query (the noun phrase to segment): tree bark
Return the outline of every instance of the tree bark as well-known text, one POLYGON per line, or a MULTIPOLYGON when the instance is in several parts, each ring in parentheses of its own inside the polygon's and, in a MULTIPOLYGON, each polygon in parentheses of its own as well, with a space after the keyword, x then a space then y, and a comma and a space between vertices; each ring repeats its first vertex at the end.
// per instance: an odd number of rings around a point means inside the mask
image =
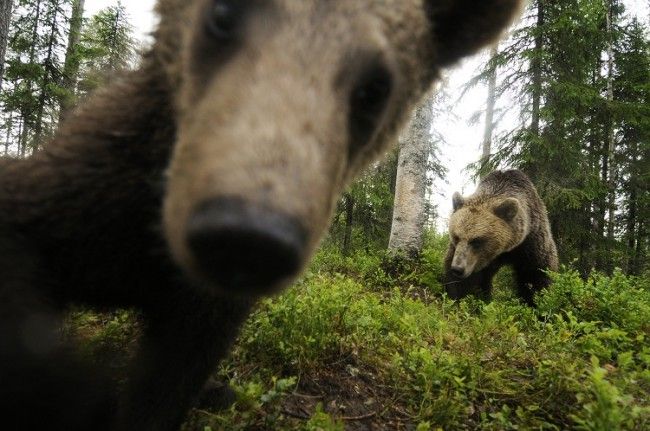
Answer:
POLYGON ((8 38, 13 4, 13 0, 0 0, 0 91, 2 91, 3 78, 4 74, 4 67, 8 42, 8 38))
POLYGON ((52 20, 50 24, 50 32, 48 40, 47 51, 43 64, 44 74, 40 83, 40 91, 37 108, 36 120, 34 129, 35 131, 33 146, 33 152, 37 151, 41 144, 43 139, 43 127, 46 104, 47 104, 48 88, 53 81, 54 61, 53 55, 56 42, 56 37, 58 10, 58 4, 56 2, 53 14, 52 20))
POLYGON ((26 128, 26 121, 23 116, 20 120, 18 131, 18 138, 19 136, 18 143, 17 153, 20 158, 24 158, 26 154, 26 134, 24 133, 26 128))
MULTIPOLYGON (((27 148, 28 140, 31 129, 34 125, 32 116, 33 112, 31 108, 23 107, 20 109, 21 121, 19 128, 19 156, 23 159, 27 154, 27 148)), ((30 48, 29 59, 29 64, 33 65, 36 58, 36 53, 37 39, 41 15, 42 0, 37 1, 33 20, 34 24, 32 28, 32 32, 31 37, 33 42, 30 48)), ((33 83, 32 79, 28 79, 26 85, 30 94, 33 90, 33 83)))
POLYGON ((640 219, 637 228, 637 232, 636 247, 634 251, 634 264, 635 274, 641 274, 643 270, 648 268, 646 261, 648 245, 648 236, 646 232, 646 225, 643 219, 640 219))
POLYGON ((75 101, 74 95, 76 88, 80 64, 77 49, 79 44, 83 21, 83 17, 85 6, 85 0, 74 0, 70 22, 67 47, 65 57, 62 82, 62 87, 68 92, 61 98, 59 117, 60 121, 64 119, 66 115, 74 105, 75 101))
MULTIPOLYGON (((615 214, 616 175, 615 154, 614 122, 610 114, 609 118, 607 141, 608 139, 608 187, 609 191, 608 202, 608 227, 607 229, 608 249, 614 240, 615 214)), ((607 64, 608 68, 607 77, 607 95, 608 109, 611 109, 613 101, 613 68, 614 60, 612 23, 613 17, 613 6, 611 0, 608 3, 608 10, 606 16, 607 35, 608 39, 607 52, 608 57, 607 64)))
POLYGON ((490 68, 488 82, 488 92, 484 132, 482 147, 482 153, 480 171, 481 179, 487 174, 485 167, 489 162, 492 149, 492 138, 494 127, 494 112, 496 100, 496 64, 493 62, 497 55, 498 44, 496 44, 491 48, 490 55, 490 68))
POLYGON ((4 154, 6 157, 9 153, 10 142, 11 138, 11 134, 13 127, 13 111, 9 111, 9 117, 6 124, 7 124, 5 140, 4 147, 4 154))
POLYGON ((408 257, 416 257, 422 251, 424 227, 426 216, 426 204, 425 200, 427 179, 427 163, 431 138, 430 131, 432 116, 432 98, 427 98, 425 102, 417 108, 413 115, 409 127, 400 139, 400 148, 398 160, 396 186, 393 217, 388 250, 394 254, 402 254, 408 257))
POLYGON ((342 252, 345 256, 349 255, 351 247, 352 228, 353 222, 354 209, 355 201, 353 197, 349 193, 345 193, 345 210, 346 218, 344 235, 342 248, 342 252))
POLYGON ((635 274, 635 251, 636 230, 637 194, 636 187, 633 183, 628 199, 629 199, 627 221, 627 233, 626 231, 628 250, 629 255, 627 257, 627 270, 628 274, 635 274))
POLYGON ((537 17, 536 32, 534 40, 534 56, 531 61, 532 81, 533 90, 532 95, 531 124, 530 129, 531 134, 536 138, 540 136, 540 111, 542 87, 542 62, 541 60, 543 48, 543 40, 542 29, 545 22, 544 7, 543 0, 537 0, 537 17))

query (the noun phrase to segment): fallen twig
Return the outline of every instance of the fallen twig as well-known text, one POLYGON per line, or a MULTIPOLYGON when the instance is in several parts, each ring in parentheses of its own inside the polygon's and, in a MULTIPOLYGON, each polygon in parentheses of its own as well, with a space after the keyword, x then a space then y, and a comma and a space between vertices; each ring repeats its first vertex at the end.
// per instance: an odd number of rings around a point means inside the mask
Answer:
POLYGON ((378 413, 375 411, 366 414, 358 416, 347 416, 340 417, 341 420, 346 421, 355 421, 367 419, 376 415, 378 413))

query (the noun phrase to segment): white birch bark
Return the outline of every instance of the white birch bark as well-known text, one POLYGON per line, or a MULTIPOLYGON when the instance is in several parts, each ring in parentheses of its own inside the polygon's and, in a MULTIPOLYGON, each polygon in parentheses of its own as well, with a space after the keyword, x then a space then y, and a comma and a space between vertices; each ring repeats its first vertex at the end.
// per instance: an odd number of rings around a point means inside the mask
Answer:
POLYGON ((415 110, 408 128, 403 133, 399 140, 400 149, 399 153, 395 191, 393 218, 388 250, 395 254, 403 254, 409 257, 417 256, 422 251, 424 226, 426 221, 426 204, 425 200, 427 179, 427 166, 431 137, 430 132, 432 117, 432 98, 428 97, 424 103, 415 110))
MULTIPOLYGON (((482 147, 481 168, 481 177, 485 176, 488 172, 484 172, 484 168, 487 163, 489 163, 492 149, 492 138, 494 127, 494 113, 496 101, 496 67, 492 67, 488 79, 488 92, 484 131, 482 147)), ((490 55, 490 59, 493 60, 497 54, 497 46, 496 44, 491 48, 490 55)))

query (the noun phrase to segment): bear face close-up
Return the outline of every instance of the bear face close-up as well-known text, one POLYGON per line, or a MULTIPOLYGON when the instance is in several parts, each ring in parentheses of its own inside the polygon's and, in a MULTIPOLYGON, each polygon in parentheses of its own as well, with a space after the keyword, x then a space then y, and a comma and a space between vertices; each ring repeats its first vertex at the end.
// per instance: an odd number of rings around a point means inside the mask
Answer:
POLYGON ((357 172, 396 140, 396 133, 415 103, 443 67, 492 39, 518 2, 514 1, 475 2, 467 1, 407 1, 299 2, 294 0, 269 2, 220 0, 185 2, 163 0, 159 7, 162 17, 158 53, 165 47, 163 61, 169 82, 174 83, 174 104, 178 118, 177 141, 171 156, 163 215, 164 232, 174 258, 194 278, 232 293, 267 293, 286 285, 303 267, 328 225, 337 197, 357 172))
POLYGON ((0 170, 0 268, 3 272, 0 311, 0 383, 0 403, 6 423, 22 423, 24 429, 169 431, 178 429, 214 368, 227 354, 257 298, 288 286, 302 271, 327 228, 337 199, 351 180, 395 142, 401 126, 444 69, 496 39, 517 13, 520 0, 303 0, 159 0, 157 7, 160 23, 138 69, 118 76, 69 115, 51 141, 29 159, 4 161, 0 170), (101 380, 102 371, 81 365, 65 340, 57 340, 61 313, 71 304, 108 311, 120 307, 138 311, 144 324, 125 389, 117 396, 101 380), (32 413, 35 398, 44 405, 39 416, 32 413), (43 381, 57 397, 41 396, 43 381))

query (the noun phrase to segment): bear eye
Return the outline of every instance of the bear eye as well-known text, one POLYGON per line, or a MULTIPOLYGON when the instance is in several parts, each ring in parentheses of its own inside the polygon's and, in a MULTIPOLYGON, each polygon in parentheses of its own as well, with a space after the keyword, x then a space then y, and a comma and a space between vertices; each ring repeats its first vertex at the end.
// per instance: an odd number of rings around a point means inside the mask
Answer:
POLYGON ((350 153, 354 154, 361 147, 370 139, 376 128, 381 115, 384 111, 392 91, 393 79, 390 71, 382 63, 377 63, 366 69, 353 89, 350 98, 350 124, 352 135, 352 143, 350 147, 350 153))
POLYGON ((469 241, 470 246, 471 246, 474 248, 479 248, 485 244, 485 239, 483 238, 476 238, 469 241))
POLYGON ((207 21, 207 29, 212 36, 224 40, 232 39, 235 35, 240 24, 242 16, 242 9, 240 1, 232 0, 214 0, 208 12, 207 21))
POLYGON ((456 244, 459 242, 459 237, 455 235, 453 235, 452 238, 453 243, 456 244))

